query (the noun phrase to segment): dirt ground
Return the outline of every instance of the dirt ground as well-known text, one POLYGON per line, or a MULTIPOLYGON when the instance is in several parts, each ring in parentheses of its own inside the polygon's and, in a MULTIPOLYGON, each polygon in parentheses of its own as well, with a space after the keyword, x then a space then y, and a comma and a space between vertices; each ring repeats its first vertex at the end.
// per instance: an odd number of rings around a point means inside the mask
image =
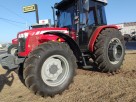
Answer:
POLYGON ((1 68, 0 69, 0 102, 136 102, 136 51, 127 51, 127 52, 124 63, 122 67, 122 69, 120 73, 115 75, 108 75, 108 74, 91 71, 84 70, 80 69, 77 70, 77 75, 74 80, 74 83, 70 85, 69 89, 62 93, 64 94, 61 95, 57 95, 53 98, 48 97, 44 98, 35 95, 28 90, 20 81, 17 75, 13 72, 6 76, 4 75, 6 71, 1 68))

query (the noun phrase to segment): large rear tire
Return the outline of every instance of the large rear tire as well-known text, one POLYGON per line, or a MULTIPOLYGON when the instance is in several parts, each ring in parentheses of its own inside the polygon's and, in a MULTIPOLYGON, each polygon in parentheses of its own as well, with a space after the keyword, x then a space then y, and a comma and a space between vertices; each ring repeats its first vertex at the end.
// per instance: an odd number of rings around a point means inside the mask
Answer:
POLYGON ((57 94, 61 94, 65 89, 67 89, 70 84, 73 80, 73 78, 75 75, 75 71, 77 67, 76 60, 76 59, 73 53, 67 44, 63 43, 55 42, 47 42, 49 43, 45 43, 36 48, 28 57, 25 62, 24 66, 24 70, 23 74, 25 81, 26 86, 32 91, 36 94, 38 94, 41 96, 51 96, 51 97, 57 94))
POLYGON ((120 69, 121 66, 123 62, 125 53, 125 45, 123 35, 122 37, 121 32, 116 29, 110 28, 103 30, 99 35, 95 43, 94 48, 94 61, 99 70, 103 72, 107 72, 111 73, 115 72, 120 69))

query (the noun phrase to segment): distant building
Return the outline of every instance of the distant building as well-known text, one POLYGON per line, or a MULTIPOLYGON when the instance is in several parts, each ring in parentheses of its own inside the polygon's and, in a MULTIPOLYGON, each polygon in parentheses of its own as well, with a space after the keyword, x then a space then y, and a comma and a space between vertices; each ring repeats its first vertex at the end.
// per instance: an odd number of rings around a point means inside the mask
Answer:
POLYGON ((124 35, 125 40, 129 41, 132 40, 136 40, 136 22, 129 22, 127 23, 115 24, 119 27, 117 28, 120 28, 120 32, 121 30, 123 37, 124 35))
POLYGON ((127 34, 131 34, 135 32, 136 32, 136 22, 131 22, 127 23, 121 23, 116 25, 122 30, 120 30, 122 33, 122 35, 127 34))

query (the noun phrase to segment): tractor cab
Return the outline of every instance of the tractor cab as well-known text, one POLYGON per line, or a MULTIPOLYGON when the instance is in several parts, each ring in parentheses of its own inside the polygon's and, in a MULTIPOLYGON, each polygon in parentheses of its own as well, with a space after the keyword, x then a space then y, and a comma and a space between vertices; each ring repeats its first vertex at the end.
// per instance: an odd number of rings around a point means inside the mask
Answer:
POLYGON ((77 42, 81 48, 86 49, 88 43, 91 36, 95 29, 99 26, 106 25, 107 23, 105 14, 105 10, 104 6, 108 3, 107 2, 106 0, 73 0, 64 0, 57 4, 55 4, 55 8, 57 9, 56 13, 57 17, 57 26, 60 27, 67 27, 67 28, 75 30, 78 38, 77 42))

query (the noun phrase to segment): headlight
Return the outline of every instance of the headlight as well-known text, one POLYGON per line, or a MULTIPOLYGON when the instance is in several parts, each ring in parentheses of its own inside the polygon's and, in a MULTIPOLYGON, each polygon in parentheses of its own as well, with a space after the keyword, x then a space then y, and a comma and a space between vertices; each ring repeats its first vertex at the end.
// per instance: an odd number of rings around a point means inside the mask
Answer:
POLYGON ((21 34, 21 38, 24 38, 24 36, 25 35, 21 34))
POLYGON ((24 33, 24 37, 27 38, 28 37, 28 33, 24 33))
POLYGON ((17 36, 20 38, 27 38, 28 37, 28 33, 22 33, 17 36))
POLYGON ((18 38, 22 38, 22 34, 20 34, 19 33, 18 38))

